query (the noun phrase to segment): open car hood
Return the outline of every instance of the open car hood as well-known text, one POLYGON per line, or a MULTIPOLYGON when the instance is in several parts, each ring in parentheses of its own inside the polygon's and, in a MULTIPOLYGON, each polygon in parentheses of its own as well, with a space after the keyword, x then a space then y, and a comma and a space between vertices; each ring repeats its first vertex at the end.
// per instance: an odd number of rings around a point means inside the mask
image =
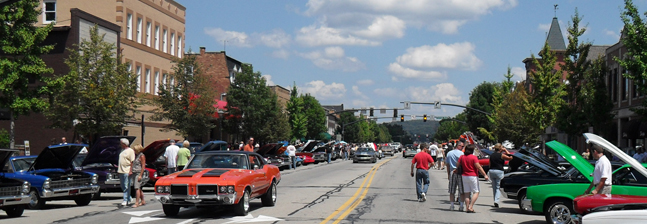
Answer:
POLYGON ((145 147, 142 151, 142 153, 144 153, 146 160, 146 164, 151 164, 155 162, 159 157, 165 153, 166 147, 170 145, 170 141, 171 140, 168 139, 164 140, 158 140, 152 143, 145 147))
POLYGON ((590 181, 593 181, 593 177, 589 175, 593 172, 594 167, 590 163, 590 162, 585 159, 574 150, 562 143, 556 141, 552 141, 545 144, 554 150, 568 162, 574 166, 582 175, 590 181))
POLYGON ((11 157, 18 152, 18 150, 4 149, 0 149, 0 166, 1 164, 3 168, 6 164, 7 164, 10 158, 11 157))
POLYGON ((559 176, 563 174, 563 172, 557 168, 554 164, 548 163, 546 163, 537 158, 531 154, 521 153, 526 151, 524 150, 520 150, 519 153, 512 154, 513 159, 514 158, 519 159, 530 164, 556 176, 559 176))
POLYGON ((256 149, 256 153, 260 154, 262 156, 272 155, 274 151, 282 146, 281 144, 275 143, 269 143, 271 144, 266 144, 262 146, 257 150, 256 149))
POLYGON ((602 147, 608 152, 612 153, 612 154, 631 166, 637 171, 646 177, 647 177, 647 169, 640 163, 632 157, 628 155, 614 145, 608 142, 608 141, 601 137, 591 133, 585 133, 584 136, 587 140, 587 143, 592 143, 602 147))
POLYGON ((51 168, 69 169, 73 169, 73 160, 86 145, 80 144, 67 144, 65 145, 54 145, 46 147, 38 156, 32 164, 29 170, 37 170, 51 168))
POLYGON ((90 164, 99 163, 103 163, 118 164, 119 159, 119 155, 122 149, 121 150, 120 138, 127 138, 131 144, 137 137, 131 136, 103 136, 98 139, 90 148, 86 157, 82 162, 81 166, 85 166, 90 164))
POLYGON ((319 141, 311 141, 302 148, 304 149, 300 151, 303 152, 312 152, 312 151, 316 145, 317 145, 321 142, 319 141))

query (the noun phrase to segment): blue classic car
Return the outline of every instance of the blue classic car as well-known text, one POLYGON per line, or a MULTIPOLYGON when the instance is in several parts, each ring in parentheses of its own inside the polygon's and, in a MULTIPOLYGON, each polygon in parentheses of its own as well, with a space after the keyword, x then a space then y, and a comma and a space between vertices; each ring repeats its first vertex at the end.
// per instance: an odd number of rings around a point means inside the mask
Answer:
POLYGON ((46 147, 37 157, 30 156, 12 157, 10 166, 5 167, 4 177, 20 179, 28 181, 31 185, 29 193, 30 199, 29 208, 34 209, 42 208, 48 200, 74 200, 78 206, 83 206, 87 205, 91 202, 92 194, 99 192, 98 175, 93 173, 75 170, 73 164, 73 160, 85 145, 79 144, 67 144, 65 145, 55 145, 46 147))
MULTIPOLYGON (((30 201, 29 192, 30 186, 29 182, 23 180, 12 178, 4 177, 4 173, 0 173, 0 209, 4 210, 9 217, 18 217, 22 215, 25 208, 30 201)), ((5 169, 3 172, 6 172, 6 168, 8 168, 8 160, 13 154, 17 152, 16 150, 6 150, 2 149, 4 150, 0 150, 0 161, 5 169)))

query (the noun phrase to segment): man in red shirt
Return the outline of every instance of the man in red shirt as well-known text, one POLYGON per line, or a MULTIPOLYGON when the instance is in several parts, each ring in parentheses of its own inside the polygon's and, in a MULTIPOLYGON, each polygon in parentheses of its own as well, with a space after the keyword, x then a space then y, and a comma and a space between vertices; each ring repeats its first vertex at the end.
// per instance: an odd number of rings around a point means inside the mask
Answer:
POLYGON ((415 177, 416 179, 416 190, 419 202, 423 202, 426 201, 426 194, 430 182, 428 170, 435 164, 433 159, 429 153, 428 144, 424 143, 419 147, 422 149, 422 153, 417 153, 412 160, 411 171, 411 176, 414 177, 414 166, 417 168, 415 177))

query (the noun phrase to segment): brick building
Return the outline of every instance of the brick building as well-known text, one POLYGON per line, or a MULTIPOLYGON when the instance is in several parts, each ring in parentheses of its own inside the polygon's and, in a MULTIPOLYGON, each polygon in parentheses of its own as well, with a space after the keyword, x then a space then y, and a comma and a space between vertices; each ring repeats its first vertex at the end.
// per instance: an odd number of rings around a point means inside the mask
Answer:
POLYGON ((270 90, 276 95, 277 95, 277 100, 283 111, 287 110, 286 109, 287 103, 290 99, 290 90, 287 89, 279 85, 275 85, 273 86, 269 86, 270 90))

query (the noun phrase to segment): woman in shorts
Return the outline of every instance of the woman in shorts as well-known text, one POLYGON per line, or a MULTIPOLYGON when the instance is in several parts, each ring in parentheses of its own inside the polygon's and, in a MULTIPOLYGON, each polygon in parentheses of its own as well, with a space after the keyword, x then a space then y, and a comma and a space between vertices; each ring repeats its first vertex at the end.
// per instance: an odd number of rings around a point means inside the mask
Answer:
POLYGON ((145 169, 145 165, 146 161, 145 156, 142 152, 143 150, 143 145, 138 144, 132 147, 136 155, 132 165, 132 172, 134 176, 135 174, 134 181, 134 187, 136 194, 136 203, 132 206, 133 208, 144 205, 146 205, 143 192, 142 187, 144 183, 147 179, 144 175, 145 169))
POLYGON ((485 180, 488 180, 489 178, 480 165, 477 157, 473 153, 477 146, 473 144, 468 144, 465 148, 464 156, 461 156, 458 161, 458 163, 462 169, 463 192, 463 197, 465 201, 465 205, 467 206, 466 213, 473 213, 475 212, 473 208, 475 202, 478 198, 480 190, 479 187, 478 171, 485 177, 485 180), (473 195, 470 199, 470 192, 473 195))

